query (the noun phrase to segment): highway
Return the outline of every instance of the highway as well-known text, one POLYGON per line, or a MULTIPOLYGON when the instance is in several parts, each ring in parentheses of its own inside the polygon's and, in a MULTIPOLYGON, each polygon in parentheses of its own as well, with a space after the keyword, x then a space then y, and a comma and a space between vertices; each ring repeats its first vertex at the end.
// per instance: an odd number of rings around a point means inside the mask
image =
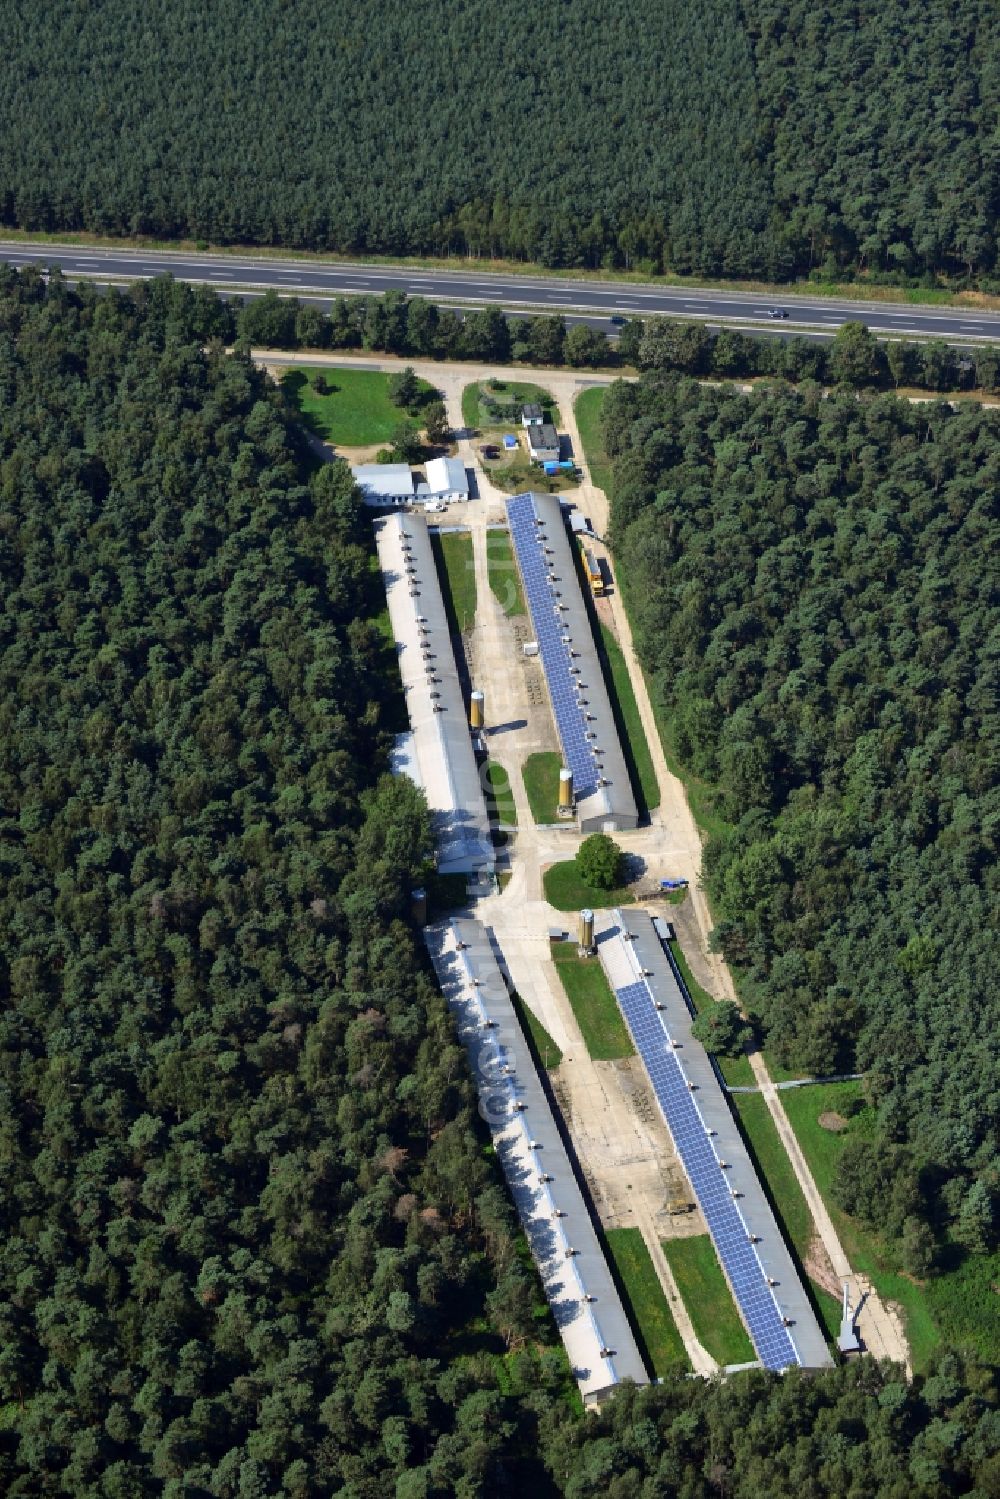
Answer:
POLYGON ((575 315, 611 329, 611 318, 664 315, 747 329, 830 338, 844 321, 858 319, 883 336, 922 339, 938 337, 954 343, 1000 341, 1000 312, 814 298, 791 292, 764 294, 742 291, 494 274, 490 272, 427 270, 263 257, 0 242, 0 259, 15 265, 59 266, 68 278, 127 282, 169 273, 182 280, 248 295, 269 289, 322 301, 341 295, 379 294, 395 288, 458 309, 489 306, 575 315), (788 313, 787 320, 771 320, 768 313, 777 306, 788 313))

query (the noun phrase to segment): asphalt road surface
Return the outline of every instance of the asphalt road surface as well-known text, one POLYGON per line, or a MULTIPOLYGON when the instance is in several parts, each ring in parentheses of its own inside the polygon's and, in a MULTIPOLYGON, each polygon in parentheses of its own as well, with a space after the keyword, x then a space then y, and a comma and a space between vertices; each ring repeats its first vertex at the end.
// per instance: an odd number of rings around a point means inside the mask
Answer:
POLYGON ((16 265, 59 265, 68 278, 129 281, 168 273, 187 281, 247 293, 269 289, 319 300, 398 289, 453 307, 492 306, 580 315, 600 326, 615 317, 666 315, 777 333, 831 336, 844 320, 860 320, 880 334, 904 338, 942 337, 952 342, 1000 341, 1000 314, 975 310, 833 300, 775 293, 773 298, 756 293, 494 274, 489 272, 426 270, 175 252, 27 245, 0 241, 0 258, 16 265), (788 319, 770 319, 774 307, 787 311, 788 319))

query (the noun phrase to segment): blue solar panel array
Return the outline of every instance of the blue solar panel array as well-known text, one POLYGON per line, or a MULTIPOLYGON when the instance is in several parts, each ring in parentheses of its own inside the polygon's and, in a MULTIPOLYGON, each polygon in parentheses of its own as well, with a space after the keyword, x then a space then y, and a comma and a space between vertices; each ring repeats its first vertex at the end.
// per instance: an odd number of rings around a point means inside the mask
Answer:
POLYGON ((800 1362, 732 1193, 725 1169, 721 1166, 647 986, 638 981, 616 991, 617 998, 670 1129, 676 1147, 693 1188, 761 1362, 767 1368, 776 1371, 800 1362))
MULTIPOLYGON (((549 565, 531 494, 514 496, 507 505, 510 530, 531 615, 565 761, 573 775, 575 796, 579 800, 593 793, 599 787, 600 773, 593 743, 587 737, 587 720, 580 699, 582 690, 572 669, 571 645, 563 640, 564 629, 558 604, 559 584, 549 580, 549 565)), ((562 581, 563 586, 571 588, 579 586, 575 573, 562 581)))

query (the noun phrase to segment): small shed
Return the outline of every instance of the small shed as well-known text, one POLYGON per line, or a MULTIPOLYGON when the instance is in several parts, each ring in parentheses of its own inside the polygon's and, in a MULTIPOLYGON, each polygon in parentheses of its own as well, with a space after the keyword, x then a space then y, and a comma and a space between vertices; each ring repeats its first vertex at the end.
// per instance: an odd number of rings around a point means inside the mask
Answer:
POLYGON ((544 422, 544 412, 541 404, 529 403, 522 406, 522 424, 525 429, 535 426, 542 426, 544 422))

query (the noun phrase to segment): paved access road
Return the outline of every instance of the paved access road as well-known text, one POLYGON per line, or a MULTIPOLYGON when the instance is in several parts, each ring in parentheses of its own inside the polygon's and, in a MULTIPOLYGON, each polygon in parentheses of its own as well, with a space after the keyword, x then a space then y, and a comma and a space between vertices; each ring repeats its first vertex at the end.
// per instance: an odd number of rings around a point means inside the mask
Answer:
POLYGON ((862 320, 874 331, 898 337, 939 337, 958 342, 1000 341, 1000 314, 977 310, 829 300, 792 294, 760 294, 725 289, 713 290, 500 274, 382 267, 263 257, 46 245, 0 242, 0 259, 16 264, 60 265, 67 277, 125 281, 171 273, 180 279, 249 293, 269 289, 321 299, 399 289, 451 307, 488 306, 583 314, 587 321, 610 322, 612 317, 668 315, 739 327, 830 337, 844 320, 862 320), (771 320, 767 314, 776 306, 788 312, 788 320, 771 320))

